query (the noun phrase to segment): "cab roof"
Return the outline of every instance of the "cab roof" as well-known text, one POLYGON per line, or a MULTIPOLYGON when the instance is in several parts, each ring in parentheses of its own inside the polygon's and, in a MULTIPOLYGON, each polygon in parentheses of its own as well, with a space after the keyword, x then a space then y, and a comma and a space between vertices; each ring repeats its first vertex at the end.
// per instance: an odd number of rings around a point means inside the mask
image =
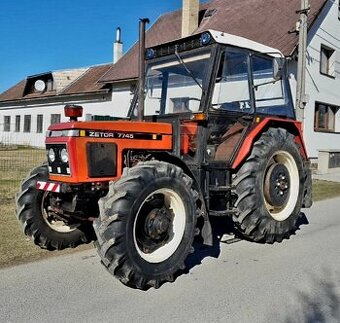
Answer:
POLYGON ((257 52, 261 53, 265 53, 275 57, 284 57, 283 53, 279 50, 275 48, 267 46, 257 42, 247 39, 243 37, 237 36, 223 32, 214 30, 208 30, 208 31, 216 42, 222 44, 248 49, 257 52))

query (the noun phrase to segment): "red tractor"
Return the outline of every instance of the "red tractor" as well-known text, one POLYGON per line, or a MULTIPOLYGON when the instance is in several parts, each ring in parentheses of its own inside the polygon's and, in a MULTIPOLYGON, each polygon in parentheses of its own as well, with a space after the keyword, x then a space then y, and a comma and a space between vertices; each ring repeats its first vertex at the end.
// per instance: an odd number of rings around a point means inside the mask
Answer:
POLYGON ((202 33, 147 49, 141 48, 145 60, 141 61, 140 91, 133 102, 127 120, 80 122, 81 106, 67 106, 65 112, 71 121, 50 126, 46 140, 47 162, 33 170, 23 183, 17 197, 17 215, 26 235, 30 236, 38 246, 51 250, 58 250, 94 241, 102 262, 113 275, 126 285, 142 289, 160 286, 163 282, 172 281, 185 266, 185 261, 191 251, 195 236, 200 234, 205 244, 212 244, 210 221, 211 216, 227 216, 231 218, 239 236, 257 242, 274 243, 290 237, 298 228, 302 217, 301 208, 311 206, 311 176, 300 124, 296 119, 284 59, 278 50, 226 33, 210 30, 202 33))

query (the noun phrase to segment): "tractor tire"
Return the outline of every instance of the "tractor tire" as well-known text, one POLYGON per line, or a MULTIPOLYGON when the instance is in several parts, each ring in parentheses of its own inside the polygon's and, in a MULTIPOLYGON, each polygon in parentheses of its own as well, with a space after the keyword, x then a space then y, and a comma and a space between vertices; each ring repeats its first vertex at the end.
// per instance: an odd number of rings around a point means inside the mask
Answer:
POLYGON ((268 243, 281 242, 283 239, 288 238, 299 228, 300 220, 304 215, 301 211, 304 196, 306 172, 304 168, 304 164, 297 145, 294 140, 294 136, 286 130, 281 128, 268 128, 254 144, 250 155, 238 171, 233 183, 236 188, 236 193, 238 198, 235 204, 237 212, 233 219, 237 229, 244 238, 252 241, 268 243))
POLYGON ((35 244, 43 248, 51 251, 56 250, 61 250, 67 248, 73 248, 81 244, 88 243, 95 238, 94 232, 91 224, 83 223, 76 223, 71 226, 60 220, 52 218, 48 210, 50 192, 46 192, 36 189, 37 180, 48 181, 48 169, 46 164, 32 170, 27 178, 23 180, 20 191, 16 194, 16 209, 17 217, 23 228, 24 234, 32 238, 35 244))
POLYGON ((109 193, 99 201, 100 211, 100 217, 93 222, 98 241, 95 244, 103 263, 111 274, 117 278, 124 284, 134 288, 145 290, 151 287, 158 288, 165 282, 171 282, 175 280, 178 273, 185 268, 185 261, 189 253, 193 251, 192 242, 197 231, 196 227, 197 217, 201 215, 198 206, 198 193, 193 187, 193 180, 183 172, 181 168, 169 163, 157 161, 150 161, 140 163, 134 167, 125 169, 121 178, 116 182, 110 183, 109 193))

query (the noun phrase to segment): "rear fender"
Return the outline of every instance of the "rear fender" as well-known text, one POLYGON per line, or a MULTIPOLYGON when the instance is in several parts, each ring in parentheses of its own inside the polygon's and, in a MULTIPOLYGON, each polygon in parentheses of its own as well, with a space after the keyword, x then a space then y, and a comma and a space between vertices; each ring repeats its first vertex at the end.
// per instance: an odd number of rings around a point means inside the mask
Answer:
POLYGON ((236 169, 240 167, 245 159, 249 156, 252 149, 254 143, 261 135, 264 132, 270 127, 277 128, 282 128, 286 129, 295 136, 295 141, 298 146, 300 150, 300 153, 304 160, 308 160, 306 149, 303 138, 302 131, 301 122, 294 120, 289 119, 273 118, 266 118, 262 120, 256 120, 248 133, 241 146, 232 164, 232 169, 236 170, 236 169))

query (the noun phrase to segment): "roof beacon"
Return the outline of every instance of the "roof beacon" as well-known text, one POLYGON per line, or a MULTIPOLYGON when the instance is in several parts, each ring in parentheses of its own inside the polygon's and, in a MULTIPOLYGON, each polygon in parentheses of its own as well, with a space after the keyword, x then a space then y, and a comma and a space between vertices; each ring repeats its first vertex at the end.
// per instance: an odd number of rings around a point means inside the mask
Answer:
POLYGON ((74 121, 74 122, 78 120, 77 119, 78 117, 82 117, 83 113, 83 107, 78 105, 66 105, 64 108, 64 112, 66 117, 69 117, 71 122, 74 121))

